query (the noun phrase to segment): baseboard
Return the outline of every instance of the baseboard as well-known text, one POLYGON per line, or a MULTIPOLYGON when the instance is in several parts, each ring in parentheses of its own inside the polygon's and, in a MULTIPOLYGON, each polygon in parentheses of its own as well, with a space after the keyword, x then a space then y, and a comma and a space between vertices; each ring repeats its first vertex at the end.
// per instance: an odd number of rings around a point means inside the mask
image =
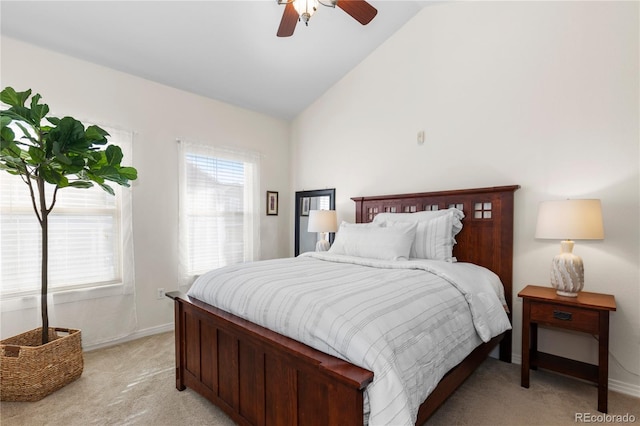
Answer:
POLYGON ((640 398, 640 386, 623 382, 617 380, 609 379, 609 390, 640 398))
POLYGON ((87 352, 108 347, 127 342, 141 338, 174 330, 174 322, 141 330, 136 331, 129 335, 117 339, 90 345, 83 347, 83 351, 87 352))
MULTIPOLYGON (((620 381, 619 380, 609 379, 608 384, 609 390, 625 394, 631 396, 640 398, 640 386, 620 381)), ((513 354, 512 357, 512 363, 520 365, 522 360, 521 355, 517 355, 513 354)))

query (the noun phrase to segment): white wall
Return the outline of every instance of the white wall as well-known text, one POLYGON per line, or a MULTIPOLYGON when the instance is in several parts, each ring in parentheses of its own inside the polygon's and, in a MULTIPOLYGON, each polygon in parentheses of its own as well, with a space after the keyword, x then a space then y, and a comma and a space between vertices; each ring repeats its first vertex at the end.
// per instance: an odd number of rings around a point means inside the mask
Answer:
MULTIPOLYGON (((135 132, 133 161, 126 158, 124 162, 137 168, 140 178, 133 183, 133 226, 134 230, 137 328, 139 334, 169 326, 173 319, 173 306, 169 299, 156 300, 156 289, 162 287, 169 291, 177 289, 177 253, 178 211, 176 139, 180 138, 215 144, 247 148, 261 153, 261 246, 263 259, 287 256, 291 242, 289 206, 291 202, 290 169, 289 124, 284 121, 178 90, 36 47, 3 36, 1 58, 1 87, 11 86, 20 91, 30 88, 40 93, 56 115, 71 115, 81 119, 135 132), (265 195, 267 190, 278 191, 280 204, 279 216, 265 216, 265 195)), ((64 319, 64 324, 51 325, 83 329, 83 340, 86 346, 97 343, 90 332, 101 319, 99 315, 81 318, 76 314, 78 307, 72 303, 55 308, 57 317, 64 319)), ((2 338, 39 326, 39 313, 35 312, 5 312, 2 316, 2 338)))
MULTIPOLYGON (((601 198, 603 205, 606 237, 602 242, 577 241, 575 251, 585 261, 585 290, 614 294, 619 308, 611 316, 610 376, 612 388, 640 395, 640 270, 639 99, 639 11, 637 2, 458 2, 428 6, 295 120, 292 129, 294 190, 336 187, 338 219, 354 221, 352 196, 360 196, 516 184, 522 187, 516 194, 514 266, 514 295, 528 284, 548 285, 551 258, 559 252, 559 242, 533 239, 538 203, 543 200, 569 198, 601 198), (423 147, 417 144, 416 133, 424 129, 427 139, 423 147), (327 159, 332 167, 326 168, 319 158, 327 159)), ((597 361, 597 343, 592 337, 541 330, 540 349, 590 362, 597 361)), ((521 300, 514 296, 514 356, 519 362, 521 343, 521 300)))

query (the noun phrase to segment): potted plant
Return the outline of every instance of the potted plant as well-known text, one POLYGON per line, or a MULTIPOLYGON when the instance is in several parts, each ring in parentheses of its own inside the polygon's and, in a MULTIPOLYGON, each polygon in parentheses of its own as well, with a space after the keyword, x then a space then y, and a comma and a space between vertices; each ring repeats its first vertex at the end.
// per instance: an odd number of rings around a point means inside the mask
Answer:
POLYGON ((65 188, 89 188, 96 184, 110 194, 115 195, 108 182, 129 187, 129 181, 137 179, 136 168, 121 166, 123 155, 120 147, 108 144, 108 132, 95 125, 86 127, 77 119, 70 117, 60 118, 49 116, 49 106, 41 102, 40 94, 31 95, 32 91, 16 92, 12 87, 7 87, 0 92, 0 101, 9 107, 0 111, 0 169, 23 179, 30 194, 34 211, 41 228, 41 306, 42 328, 1 341, 0 390, 0 399, 13 401, 38 400, 81 376, 83 365, 80 330, 49 328, 47 300, 48 286, 48 218, 55 205, 58 190, 65 188), (48 200, 44 189, 52 185, 52 195, 48 200))

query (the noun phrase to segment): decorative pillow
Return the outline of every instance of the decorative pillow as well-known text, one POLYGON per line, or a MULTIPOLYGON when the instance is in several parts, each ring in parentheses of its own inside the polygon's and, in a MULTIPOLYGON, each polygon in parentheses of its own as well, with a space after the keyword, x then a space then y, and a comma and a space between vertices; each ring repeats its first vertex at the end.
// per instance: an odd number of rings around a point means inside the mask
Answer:
POLYGON ((453 236, 453 214, 446 214, 425 222, 419 222, 417 227, 416 236, 410 252, 410 257, 415 258, 450 261, 456 261, 453 257, 453 247, 455 243, 453 236))
POLYGON ((428 221, 453 212, 454 216, 452 231, 452 237, 455 237, 462 229, 463 225, 461 219, 465 217, 464 213, 460 210, 454 207, 449 207, 451 208, 431 211, 422 211, 411 213, 380 213, 375 216, 372 223, 381 224, 385 222, 417 222, 428 221))
POLYGON ((399 222, 397 221, 412 222, 427 221, 443 215, 450 211, 448 208, 443 210, 435 210, 421 211, 410 213, 388 213, 390 212, 379 213, 375 216, 372 223, 380 223, 388 221, 392 221, 399 222))
POLYGON ((328 253, 385 260, 405 260, 409 258, 412 245, 415 239, 417 224, 413 223, 402 222, 383 226, 379 224, 342 224, 337 234, 333 245, 328 253))
MULTIPOLYGON (((344 221, 342 221, 339 227, 338 231, 335 235, 335 239, 331 246, 329 251, 333 253, 339 254, 343 254, 344 248, 343 239, 339 237, 344 229, 348 228, 352 230, 355 229, 378 228, 384 226, 384 223, 351 223, 344 221)), ((346 231, 345 235, 351 231, 346 231)))
POLYGON ((412 223, 417 223, 416 236, 410 252, 410 257, 435 260, 441 260, 453 262, 456 260, 453 256, 453 247, 456 242, 454 237, 461 231, 462 227, 461 219, 464 218, 464 213, 456 208, 450 208, 444 210, 419 212, 413 213, 381 213, 376 216, 373 223, 386 224, 403 222, 412 223))

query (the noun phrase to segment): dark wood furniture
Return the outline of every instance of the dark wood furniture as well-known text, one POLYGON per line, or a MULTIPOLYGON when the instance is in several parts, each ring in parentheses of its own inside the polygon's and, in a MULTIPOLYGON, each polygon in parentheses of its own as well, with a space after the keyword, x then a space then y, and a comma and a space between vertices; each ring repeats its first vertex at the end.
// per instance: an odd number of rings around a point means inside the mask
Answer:
POLYGON ((530 369, 543 368, 598 383, 598 411, 607 413, 608 397, 608 360, 609 338, 609 312, 617 310, 614 296, 605 294, 580 292, 577 297, 558 296, 554 288, 528 285, 517 295, 523 299, 522 345, 521 386, 529 388, 530 369), (598 366, 537 351, 538 325, 582 332, 598 336, 598 366))
MULTIPOLYGON (((176 343, 176 387, 180 390, 190 387, 211 401, 242 425, 302 424, 307 425, 357 425, 363 423, 363 391, 373 379, 373 373, 331 356, 178 292, 166 293, 175 301, 176 343)), ((487 188, 356 198, 356 222, 370 222, 378 212, 409 212, 456 206, 465 212, 464 228, 458 236, 454 254, 461 261, 471 262, 487 267, 499 275, 505 287, 506 299, 511 309, 514 192, 519 186, 487 188)), ((416 424, 422 424, 484 360, 495 347, 500 343, 500 359, 511 362, 511 332, 506 332, 475 349, 462 363, 450 370, 420 408, 416 424)))

